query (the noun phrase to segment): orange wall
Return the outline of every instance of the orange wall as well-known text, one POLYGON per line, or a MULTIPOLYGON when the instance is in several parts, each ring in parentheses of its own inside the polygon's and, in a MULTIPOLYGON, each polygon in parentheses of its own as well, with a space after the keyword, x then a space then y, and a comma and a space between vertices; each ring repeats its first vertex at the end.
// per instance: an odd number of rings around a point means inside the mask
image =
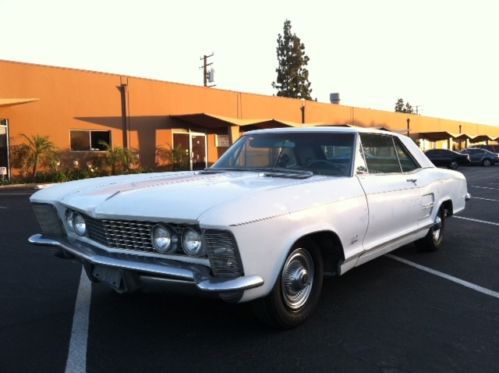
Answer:
MULTIPOLYGON (((300 123, 302 119, 302 106, 305 106, 305 121, 310 124, 321 123, 337 124, 348 123, 364 126, 379 126, 405 132, 408 118, 410 118, 410 133, 444 130, 458 134, 460 124, 462 131, 471 135, 487 134, 494 138, 499 136, 499 127, 413 115, 322 103, 228 91, 110 74, 5 61, 0 61, 0 98, 40 98, 37 102, 7 107, 0 107, 0 116, 9 119, 11 140, 13 144, 21 142, 20 133, 46 135, 61 149, 69 148, 69 129, 103 129, 112 131, 113 146, 122 146, 120 93, 116 87, 123 81, 128 83, 128 113, 130 117, 130 127, 129 142, 131 147, 140 148, 141 161, 148 167, 153 166, 155 159, 154 148, 171 146, 171 128, 180 127, 180 123, 170 118, 169 115, 193 113, 207 113, 244 119, 267 119, 272 118, 300 123)), ((208 158, 211 163, 217 158, 220 150, 215 148, 214 136, 208 136, 208 158)))

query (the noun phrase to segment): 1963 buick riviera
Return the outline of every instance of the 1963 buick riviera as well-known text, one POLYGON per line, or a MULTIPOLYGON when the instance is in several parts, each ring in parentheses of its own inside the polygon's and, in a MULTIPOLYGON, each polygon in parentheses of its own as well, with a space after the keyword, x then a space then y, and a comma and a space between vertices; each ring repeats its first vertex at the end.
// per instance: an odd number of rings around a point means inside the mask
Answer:
POLYGON ((42 190, 32 195, 31 201, 42 232, 29 238, 30 243, 57 247, 59 256, 81 260, 90 280, 106 284, 119 292, 132 291, 154 280, 167 286, 188 285, 199 291, 215 294, 227 302, 253 302, 257 315, 266 322, 281 328, 290 328, 304 321, 318 304, 324 275, 339 276, 353 268, 413 241, 423 250, 436 250, 442 245, 445 219, 464 209, 468 195, 465 177, 458 172, 435 168, 410 138, 398 134, 374 130, 323 127, 318 128, 264 130, 248 132, 229 148, 214 166, 203 171, 128 175, 69 182, 42 190))

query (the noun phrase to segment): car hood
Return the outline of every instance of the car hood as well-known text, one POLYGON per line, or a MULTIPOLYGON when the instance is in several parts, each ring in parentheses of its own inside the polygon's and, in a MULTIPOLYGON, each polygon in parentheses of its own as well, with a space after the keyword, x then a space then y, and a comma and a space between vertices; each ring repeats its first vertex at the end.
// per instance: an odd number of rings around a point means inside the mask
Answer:
MULTIPOLYGON (((228 172, 211 174, 195 172, 169 173, 133 175, 91 179, 57 185, 35 193, 31 198, 31 202, 41 202, 58 203, 77 210, 96 218, 113 218, 150 220, 169 220, 181 222, 191 222, 198 221, 201 215, 207 211, 227 205, 236 200, 260 201, 258 217, 281 214, 288 212, 287 204, 274 200, 270 206, 257 197, 282 188, 289 188, 323 179, 320 175, 305 179, 271 177, 255 172, 228 172)), ((239 215, 239 220, 255 218, 255 216, 247 217, 244 211, 237 211, 235 215, 239 215)))

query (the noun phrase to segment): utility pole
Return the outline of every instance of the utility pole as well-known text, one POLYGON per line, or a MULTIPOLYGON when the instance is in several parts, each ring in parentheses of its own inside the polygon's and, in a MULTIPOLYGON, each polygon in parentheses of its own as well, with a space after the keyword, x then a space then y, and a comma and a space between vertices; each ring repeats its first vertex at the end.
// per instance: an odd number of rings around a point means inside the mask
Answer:
POLYGON ((214 84, 208 85, 208 83, 213 83, 214 79, 213 75, 215 70, 211 69, 208 72, 208 66, 210 66, 214 64, 212 62, 208 62, 208 59, 214 56, 214 53, 212 53, 208 55, 202 55, 204 56, 200 58, 203 62, 203 66, 200 67, 200 69, 203 69, 203 85, 206 87, 213 87, 216 85, 214 84))

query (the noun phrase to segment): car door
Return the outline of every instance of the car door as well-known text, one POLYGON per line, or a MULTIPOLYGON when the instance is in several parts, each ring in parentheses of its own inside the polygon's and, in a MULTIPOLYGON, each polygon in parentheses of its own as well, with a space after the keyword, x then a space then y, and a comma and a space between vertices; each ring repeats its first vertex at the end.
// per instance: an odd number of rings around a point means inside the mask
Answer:
POLYGON ((390 135, 380 134, 364 134, 360 134, 363 152, 367 168, 367 173, 357 175, 366 195, 369 209, 369 218, 368 229, 364 241, 364 250, 367 251, 375 249, 389 242, 405 236, 417 229, 421 213, 421 192, 418 182, 418 176, 421 169, 409 152, 397 138, 390 135))

